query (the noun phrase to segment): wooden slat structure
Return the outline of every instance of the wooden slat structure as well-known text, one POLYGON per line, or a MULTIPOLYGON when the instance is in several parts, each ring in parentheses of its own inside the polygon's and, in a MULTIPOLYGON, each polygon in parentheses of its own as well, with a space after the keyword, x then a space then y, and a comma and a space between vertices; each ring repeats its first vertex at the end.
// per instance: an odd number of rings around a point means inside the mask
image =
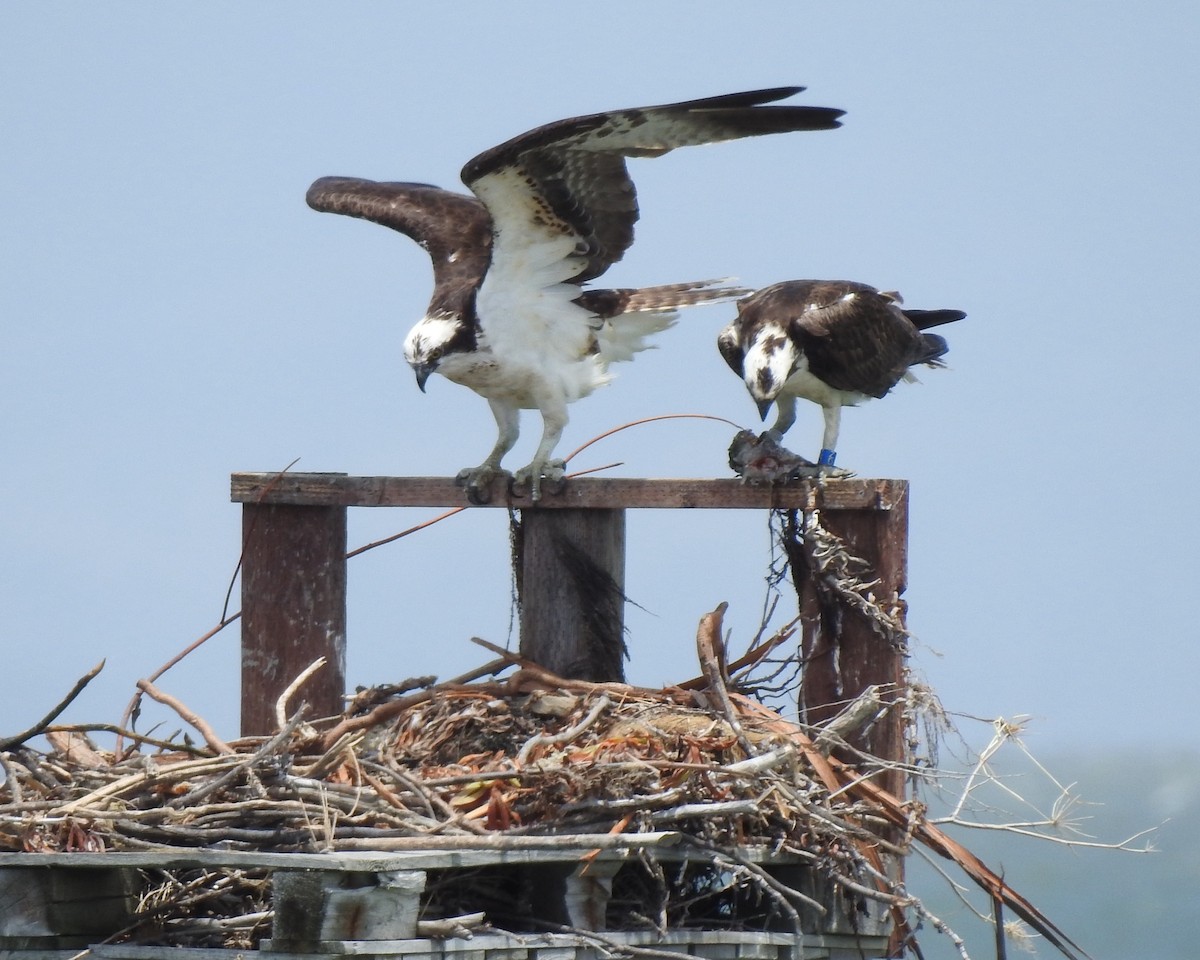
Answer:
MULTIPOLYGON (((470 509, 507 508, 521 516, 516 558, 521 605, 520 654, 563 676, 597 681, 622 679, 625 524, 628 509, 820 509, 827 527, 848 541, 852 550, 872 564, 880 580, 879 595, 900 597, 906 582, 908 484, 900 479, 855 479, 755 487, 733 479, 655 479, 583 477, 569 480, 561 491, 532 504, 496 481, 488 504, 470 509)), ((318 656, 325 656, 330 666, 299 693, 319 716, 340 712, 345 652, 345 510, 350 507, 468 507, 464 492, 450 477, 370 477, 323 473, 237 473, 232 476, 232 500, 243 504, 243 736, 274 731, 273 703, 286 684, 318 656)), ((823 719, 840 704, 875 683, 895 690, 902 676, 902 656, 873 634, 869 624, 848 615, 839 637, 820 632, 813 615, 805 632, 804 706, 812 720, 823 719)), ((880 757, 900 757, 902 749, 900 718, 873 727, 862 746, 880 757)))
MULTIPOLYGON (((102 852, 0 853, 0 958, 7 960, 66 960, 84 949, 103 960, 238 960, 256 955, 286 958, 397 957, 419 960, 590 960, 598 955, 597 945, 671 950, 705 960, 851 960, 883 954, 888 940, 886 916, 847 916, 832 895, 820 928, 799 936, 787 928, 671 931, 608 929, 609 881, 625 866, 635 870, 646 856, 667 865, 681 865, 691 857, 679 833, 664 832, 559 836, 414 837, 409 850, 400 852, 280 853, 205 848, 102 852), (144 945, 136 942, 105 945, 135 923, 137 901, 147 891, 148 874, 192 870, 262 870, 271 874, 271 934, 256 950, 144 945), (479 896, 466 877, 503 866, 514 891, 536 884, 542 896, 529 907, 541 926, 532 931, 479 930, 471 939, 460 939, 460 921, 484 920, 484 912, 454 918, 422 917, 421 899, 429 877, 442 886, 455 881, 468 898, 479 896), (541 927, 567 923, 577 934, 550 935, 541 927)), ((737 857, 771 875, 789 876, 803 864, 799 858, 767 847, 739 847, 737 857)))

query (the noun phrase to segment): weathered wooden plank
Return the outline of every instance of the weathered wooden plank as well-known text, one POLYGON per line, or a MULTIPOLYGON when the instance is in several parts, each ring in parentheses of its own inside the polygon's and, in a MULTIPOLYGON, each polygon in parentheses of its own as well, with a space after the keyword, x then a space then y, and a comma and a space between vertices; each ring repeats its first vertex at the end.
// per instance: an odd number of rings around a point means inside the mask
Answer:
POLYGON ((312 943, 349 940, 401 940, 415 938, 421 895, 427 877, 423 871, 396 871, 376 875, 374 884, 359 886, 348 885, 346 874, 335 871, 285 870, 273 873, 272 886, 275 913, 271 943, 274 950, 312 950, 312 943))
MULTIPOLYGON (((815 584, 810 580, 805 586, 802 605, 804 670, 800 696, 801 717, 806 723, 819 724, 835 716, 846 704, 875 684, 885 689, 884 701, 903 698, 905 687, 905 655, 877 633, 865 616, 848 609, 838 618, 836 632, 821 614, 815 584)), ((845 542, 850 553, 870 563, 879 582, 872 592, 885 604, 895 597, 902 615, 904 610, 902 597, 907 585, 908 497, 905 489, 889 511, 849 511, 823 516, 824 526, 845 542)), ((897 762, 905 758, 903 711, 893 709, 863 733, 847 736, 847 742, 868 754, 897 762)), ((895 769, 876 782, 897 796, 904 795, 904 773, 895 769)))
MULTIPOLYGON (((686 930, 663 933, 652 931, 606 931, 603 935, 607 944, 620 944, 712 960, 709 949, 735 945, 739 960, 803 957, 807 960, 859 960, 863 957, 882 956, 887 946, 887 938, 860 934, 830 936, 811 934, 798 937, 791 933, 686 930)), ((264 941, 262 953, 276 960, 336 960, 347 957, 409 958, 413 960, 527 960, 531 956, 544 960, 541 950, 568 949, 573 960, 586 960, 597 955, 595 942, 579 936, 546 933, 510 934, 500 933, 477 934, 471 939, 373 941, 349 941, 308 945, 319 949, 301 954, 271 950, 271 941, 264 941)), ((241 960, 247 955, 245 950, 148 946, 124 943, 95 945, 90 952, 99 960, 223 960, 241 960)), ((65 953, 60 960, 70 960, 65 953)))
POLYGON ((624 681, 624 635, 625 511, 616 509, 582 509, 547 511, 522 509, 516 555, 520 617, 520 654, 562 677, 597 682, 624 681))
POLYGON ((77 871, 38 870, 31 863, 0 870, 0 939, 17 938, 49 938, 79 936, 107 936, 128 923, 136 904, 133 885, 124 873, 108 864, 93 866, 77 871))
MULTIPOLYGON (((887 479, 826 480, 820 485, 807 480, 784 486, 753 486, 734 478, 707 479, 579 477, 568 481, 560 494, 545 493, 535 509, 615 509, 636 508, 735 509, 808 508, 819 506, 827 510, 888 510, 907 487, 907 481, 887 479)), ((320 506, 375 506, 452 507, 469 505, 462 488, 450 477, 373 477, 320 473, 241 473, 231 475, 231 498, 234 502, 320 506)), ((493 484, 490 507, 535 507, 527 498, 511 495, 502 479, 493 484)))
POLYGON ((303 701, 308 702, 312 718, 340 714, 345 690, 346 593, 346 508, 248 503, 243 506, 242 597, 242 672, 241 735, 266 735, 276 730, 275 703, 291 682, 318 657, 326 657, 326 665, 302 685, 289 706, 294 710, 303 701))
MULTIPOLYGON (((69 869, 113 868, 174 870, 200 868, 289 869, 371 873, 508 864, 571 863, 588 854, 597 860, 625 858, 631 850, 651 849, 655 858, 666 860, 696 858, 694 849, 679 846, 683 835, 673 831, 629 834, 574 834, 558 836, 507 836, 501 833, 484 837, 440 836, 363 840, 364 849, 324 853, 288 853, 197 848, 96 852, 0 853, 0 873, 8 868, 69 869)), ((737 847, 739 858, 763 864, 800 862, 798 858, 764 845, 737 847)))

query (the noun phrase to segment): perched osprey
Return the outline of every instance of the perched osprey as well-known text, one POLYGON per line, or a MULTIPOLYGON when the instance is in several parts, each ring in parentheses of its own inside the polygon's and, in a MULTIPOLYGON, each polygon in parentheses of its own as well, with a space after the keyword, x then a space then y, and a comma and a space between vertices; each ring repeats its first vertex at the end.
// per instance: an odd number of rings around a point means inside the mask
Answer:
POLYGON ((778 416, 766 438, 777 444, 795 420, 796 398, 805 398, 823 407, 824 431, 818 466, 827 470, 834 466, 841 407, 884 396, 899 380, 914 380, 909 368, 919 363, 938 368, 948 348, 945 339, 922 330, 965 318, 964 312, 948 309, 926 311, 903 309, 899 293, 879 291, 865 284, 848 281, 795 280, 771 285, 738 302, 738 317, 718 335, 718 348, 729 366, 742 378, 763 419, 774 402, 778 416))
POLYGON ((639 208, 625 158, 654 157, 679 147, 774 133, 836 128, 842 111, 818 106, 766 105, 801 91, 802 87, 786 87, 585 116, 546 124, 480 154, 465 165, 461 175, 474 197, 419 183, 381 183, 351 178, 321 178, 308 190, 307 201, 314 209, 364 218, 393 228, 416 240, 432 256, 435 288, 426 314, 406 336, 405 355, 422 390, 433 371, 471 388, 488 400, 499 429, 498 441, 483 463, 458 474, 472 500, 485 497, 505 455, 517 441, 520 409, 539 409, 543 419, 543 435, 532 462, 514 475, 538 500, 542 478, 559 481, 565 465, 550 458, 567 421, 567 405, 609 381, 608 365, 648 347, 644 338, 671 325, 675 308, 743 296, 748 292, 707 281, 636 289, 580 290, 583 284, 602 275, 631 245, 639 208))

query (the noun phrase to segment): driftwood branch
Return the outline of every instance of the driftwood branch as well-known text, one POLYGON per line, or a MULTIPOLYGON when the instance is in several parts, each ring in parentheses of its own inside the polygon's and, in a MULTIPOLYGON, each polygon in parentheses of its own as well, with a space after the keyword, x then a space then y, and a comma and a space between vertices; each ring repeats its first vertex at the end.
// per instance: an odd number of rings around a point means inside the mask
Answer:
POLYGON ((93 678, 99 674, 107 661, 102 660, 83 676, 78 679, 73 687, 55 707, 35 725, 24 731, 11 737, 0 739, 0 751, 6 751, 22 744, 46 730, 82 691, 93 678))
POLYGON ((291 699, 303 684, 310 677, 326 664, 326 658, 322 656, 315 660, 291 681, 278 698, 275 705, 276 729, 282 731, 288 724, 288 706, 291 699))
POLYGON ((186 722, 199 732, 210 747, 215 751, 222 754, 234 754, 232 748, 219 737, 206 721, 176 698, 158 689, 148 680, 137 680, 137 688, 153 699, 171 708, 186 722))

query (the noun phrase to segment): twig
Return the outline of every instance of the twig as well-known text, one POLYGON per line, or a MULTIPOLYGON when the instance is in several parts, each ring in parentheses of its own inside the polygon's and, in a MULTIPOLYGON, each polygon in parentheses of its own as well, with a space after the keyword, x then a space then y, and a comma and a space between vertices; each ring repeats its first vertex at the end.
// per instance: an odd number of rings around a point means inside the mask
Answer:
POLYGON ((303 711, 295 715, 290 722, 285 723, 282 730, 264 743, 253 753, 218 778, 197 787, 171 803, 172 807, 179 808, 192 804, 221 789, 244 771, 250 770, 264 759, 277 751, 289 738, 302 721, 303 711))
POLYGON ((275 706, 275 713, 277 730, 282 731, 288 724, 288 705, 291 698, 303 684, 310 677, 326 664, 326 658, 322 655, 308 665, 301 673, 296 676, 277 699, 275 706))
POLYGON ((589 440, 563 458, 563 462, 566 463, 594 444, 626 429, 650 423, 674 419, 698 419, 709 420, 726 424, 740 430, 739 425, 724 418, 706 414, 667 414, 648 417, 632 421, 603 432, 589 440))
POLYGON ((78 724, 54 724, 46 728, 45 734, 57 732, 71 733, 104 732, 126 737, 136 742, 159 748, 159 749, 191 754, 197 756, 207 756, 203 748, 186 743, 182 743, 141 734, 109 723, 80 723, 78 724))
POLYGON ((741 723, 730 699, 727 684, 727 675, 724 668, 723 645, 721 630, 723 615, 728 606, 727 602, 721 602, 716 609, 701 618, 697 632, 697 650, 703 674, 708 682, 707 688, 718 700, 721 711, 747 755, 752 757, 756 752, 741 723))
MULTIPOLYGON (((153 672, 148 679, 151 683, 156 681, 169 670, 225 628, 241 618, 240 611, 222 620, 214 627, 181 651, 153 672)), ((122 715, 119 726, 123 728, 131 727, 131 720, 138 708, 141 701, 142 690, 138 690, 131 699, 122 715)), ((123 751, 123 735, 118 732, 115 751, 119 756, 123 751)))
POLYGON ((103 668, 106 661, 102 660, 83 676, 78 679, 73 687, 59 703, 45 716, 36 724, 27 730, 8 738, 0 739, 0 751, 6 751, 22 744, 45 730, 62 713, 87 685, 103 668))
POLYGON ((673 831, 625 834, 587 833, 556 835, 532 835, 510 836, 503 833, 474 836, 432 836, 381 838, 377 840, 361 840, 350 838, 336 842, 333 849, 341 851, 350 850, 397 851, 410 850, 488 850, 571 849, 591 850, 597 848, 619 850, 677 846, 683 838, 680 833, 673 831))
POLYGON ((611 702, 607 697, 602 695, 597 701, 590 712, 576 725, 553 735, 539 733, 530 738, 522 747, 516 757, 517 766, 524 766, 533 750, 540 746, 568 743, 575 739, 593 725, 611 707, 611 702))
POLYGON ((170 707, 186 722, 199 732, 211 748, 221 754, 234 754, 232 748, 217 736, 206 721, 205 721, 176 698, 158 689, 148 680, 142 679, 137 682, 137 687, 153 699, 170 707))
POLYGON ((420 531, 468 509, 465 505, 451 509, 428 520, 422 522, 390 536, 363 545, 350 551, 345 555, 347 560, 376 548, 393 542, 420 531))
POLYGON ((473 939, 474 931, 486 926, 486 914, 482 912, 430 920, 417 920, 417 937, 428 939, 448 939, 452 938, 473 939))

